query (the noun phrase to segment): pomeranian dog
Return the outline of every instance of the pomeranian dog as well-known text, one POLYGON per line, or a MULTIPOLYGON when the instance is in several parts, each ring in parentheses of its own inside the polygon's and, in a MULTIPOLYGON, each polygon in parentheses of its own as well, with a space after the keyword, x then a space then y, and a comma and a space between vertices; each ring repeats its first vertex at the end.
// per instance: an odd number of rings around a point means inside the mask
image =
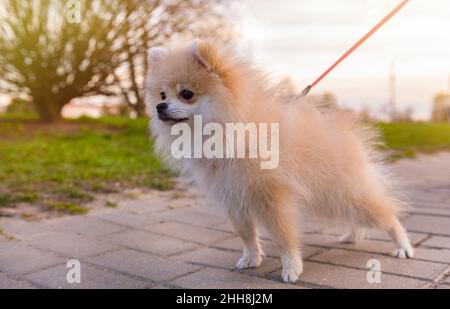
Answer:
POLYGON ((376 228, 386 231, 394 243, 395 249, 391 254, 400 258, 413 257, 413 249, 404 228, 398 220, 398 216, 404 208, 394 189, 376 150, 377 136, 373 131, 354 121, 350 115, 336 110, 325 110, 301 98, 288 98, 282 95, 279 87, 270 85, 267 76, 256 68, 252 63, 237 53, 208 41, 197 41, 188 45, 169 49, 159 47, 151 48, 149 52, 150 71, 146 83, 146 104, 152 110, 151 131, 155 139, 156 148, 167 162, 182 173, 192 176, 200 187, 217 204, 225 208, 236 232, 244 242, 243 255, 236 264, 238 269, 258 267, 262 261, 262 252, 258 237, 257 224, 264 225, 271 234, 279 249, 282 266, 282 279, 286 282, 295 282, 303 270, 299 238, 300 234, 299 214, 303 208, 312 209, 318 214, 332 220, 346 229, 341 241, 354 242, 363 238, 365 228, 376 228), (279 162, 277 167, 272 169, 261 169, 259 159, 243 158, 185 158, 175 159, 171 153, 172 145, 177 137, 172 134, 172 128, 181 122, 193 129, 195 115, 202 115, 204 122, 223 123, 279 123, 279 162))

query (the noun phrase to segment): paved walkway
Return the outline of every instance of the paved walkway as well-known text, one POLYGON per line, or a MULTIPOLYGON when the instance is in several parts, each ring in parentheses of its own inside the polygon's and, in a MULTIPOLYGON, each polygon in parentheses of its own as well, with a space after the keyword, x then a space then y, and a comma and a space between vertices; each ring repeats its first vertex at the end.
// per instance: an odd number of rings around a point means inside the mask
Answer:
POLYGON ((86 216, 62 218, 32 222, 2 218, 0 222, 3 231, 0 237, 0 288, 236 288, 450 288, 450 153, 443 153, 433 156, 423 156, 415 160, 402 160, 394 165, 395 171, 401 176, 413 206, 409 216, 403 219, 416 249, 414 259, 400 260, 387 256, 393 247, 384 234, 377 232, 371 233, 370 238, 358 246, 338 244, 336 231, 314 218, 304 220, 304 272, 296 285, 283 284, 280 279, 280 265, 274 245, 266 238, 264 244, 267 256, 259 269, 240 271, 234 270, 234 266, 241 254, 241 242, 233 233, 224 215, 193 190, 182 186, 173 192, 132 192, 118 201, 119 207, 113 208, 96 207, 86 216), (69 284, 66 279, 67 263, 71 259, 78 259, 81 264, 81 284, 69 284), (368 283, 367 262, 372 259, 379 260, 381 268, 381 283, 368 283))

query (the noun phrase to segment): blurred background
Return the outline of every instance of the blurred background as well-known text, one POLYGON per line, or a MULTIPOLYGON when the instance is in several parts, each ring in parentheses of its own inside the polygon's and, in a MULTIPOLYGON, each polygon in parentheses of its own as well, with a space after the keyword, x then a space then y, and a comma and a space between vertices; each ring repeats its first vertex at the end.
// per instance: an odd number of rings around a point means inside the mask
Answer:
MULTIPOLYGON (((295 91, 307 85, 371 27, 393 8, 395 0, 348 0, 344 2, 303 0, 192 1, 81 1, 32 1, 22 2, 1 0, 1 88, 0 107, 3 111, 15 110, 24 101, 35 101, 34 108, 42 118, 74 117, 85 115, 97 117, 105 113, 140 115, 144 113, 142 94, 143 73, 147 68, 143 60, 148 47, 191 37, 212 37, 238 45, 259 64, 295 91), (103 96, 80 102, 79 97, 103 96), (52 103, 43 103, 43 96, 52 97, 52 103)), ((368 114, 371 118, 388 121, 396 117, 426 120, 449 119, 444 110, 449 105, 450 77, 450 2, 446 0, 412 1, 378 33, 319 85, 314 92, 332 94, 339 106, 368 114)))
MULTIPOLYGON (((150 69, 146 61, 147 51, 150 47, 198 37, 204 37, 234 44, 281 83, 287 96, 298 94, 399 2, 390 0, 242 0, 34 0, 26 1, 0 0, 0 215, 15 216, 18 205, 31 205, 56 212, 82 213, 86 210, 83 205, 93 200, 96 193, 115 192, 129 187, 172 188, 171 174, 152 154, 152 146, 148 139, 143 87, 146 71, 150 69)), ((450 0, 418 1, 413 0, 365 44, 335 70, 311 92, 311 97, 335 108, 346 109, 379 128, 387 145, 384 149, 392 160, 404 157, 412 157, 421 152, 433 152, 450 149, 450 0)), ((32 217, 35 213, 27 208, 26 215, 32 217)))

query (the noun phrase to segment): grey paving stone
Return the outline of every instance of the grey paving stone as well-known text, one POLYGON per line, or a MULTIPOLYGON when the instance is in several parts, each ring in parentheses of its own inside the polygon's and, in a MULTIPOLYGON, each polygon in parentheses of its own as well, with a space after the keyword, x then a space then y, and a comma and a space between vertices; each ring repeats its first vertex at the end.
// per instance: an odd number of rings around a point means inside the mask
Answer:
POLYGON ((339 242, 339 237, 333 235, 313 234, 305 235, 304 242, 311 245, 324 247, 335 248, 345 248, 345 249, 386 254, 391 253, 394 248, 394 246, 392 242, 365 239, 360 242, 356 244, 344 244, 339 242))
POLYGON ((150 288, 151 289, 170 289, 170 288, 163 285, 158 285, 160 284, 156 285, 155 285, 150 288))
POLYGON ((6 242, 4 243, 0 243, 0 271, 13 275, 24 274, 64 262, 64 259, 52 253, 38 250, 17 242, 6 242))
POLYGON ((19 279, 8 276, 5 274, 0 273, 0 289, 31 289, 36 288, 35 286, 24 280, 19 279))
POLYGON ((436 289, 450 289, 450 285, 446 284, 444 284, 437 286, 436 289))
MULTIPOLYGON (((184 261, 192 263, 200 264, 205 266, 209 266, 227 269, 230 270, 235 270, 235 266, 237 262, 242 255, 242 253, 233 251, 229 251, 221 250, 213 248, 203 248, 176 256, 174 256, 174 259, 178 259, 184 261)), ((241 271, 244 272, 249 273, 257 275, 263 275, 278 269, 281 265, 278 259, 271 258, 269 257, 265 257, 261 266, 257 268, 245 270, 241 271)))
POLYGON ((164 200, 151 198, 146 199, 142 199, 132 200, 128 200, 121 202, 119 208, 137 214, 142 214, 156 212, 166 210, 168 209, 167 204, 164 200))
POLYGON ((302 258, 304 259, 308 259, 312 257, 313 256, 326 251, 327 249, 320 248, 316 247, 309 246, 307 245, 303 245, 301 249, 302 258))
POLYGON ((265 279, 224 270, 207 268, 169 282, 169 284, 182 288, 207 289, 271 289, 300 288, 297 286, 291 285, 265 279))
MULTIPOLYGON (((241 239, 238 237, 235 237, 228 239, 214 244, 213 247, 224 249, 231 250, 238 252, 242 252, 243 248, 243 244, 241 239)), ((276 252, 277 250, 273 244, 272 242, 266 241, 261 241, 261 247, 262 247, 265 254, 265 255, 274 257, 278 256, 278 252, 276 252)))
POLYGON ((446 217, 427 216, 421 215, 414 215, 403 220, 407 229, 413 231, 418 232, 422 232, 434 234, 438 234, 450 236, 450 219, 446 217))
POLYGON ((129 212, 124 210, 118 209, 113 209, 115 210, 101 212, 94 215, 95 217, 108 222, 127 226, 131 228, 142 228, 150 224, 158 223, 162 220, 158 217, 147 214, 137 214, 129 212))
MULTIPOLYGON (((381 240, 389 242, 391 242, 391 241, 390 237, 386 234, 386 232, 378 230, 369 230, 366 239, 373 240, 381 240)), ((412 232, 408 232, 408 236, 410 240, 413 245, 418 243, 423 240, 427 237, 427 234, 421 233, 412 232)))
POLYGON ((382 241, 374 240, 365 240, 355 244, 347 244, 345 243, 334 246, 336 248, 344 248, 344 249, 360 251, 373 253, 377 253, 385 255, 389 255, 394 249, 395 247, 393 243, 391 242, 382 241))
MULTIPOLYGON (((368 275, 368 271, 326 264, 311 262, 304 262, 304 269, 297 284, 310 284, 327 287, 354 289, 387 289, 410 288, 425 288, 430 286, 430 283, 420 280, 392 275, 381 273, 381 283, 368 283, 367 277, 368 275)), ((279 271, 272 274, 274 279, 280 278, 280 273, 279 271)))
MULTIPOLYGON (((434 262, 449 263, 449 250, 434 249, 422 248, 414 248, 414 259, 434 262)), ((360 250, 360 251, 377 253, 387 255, 391 252, 393 248, 392 244, 385 243, 374 241, 365 242, 355 246, 350 244, 342 245, 339 247, 351 250, 360 250)))
POLYGON ((415 214, 430 215, 445 216, 450 217, 450 209, 444 208, 435 208, 427 206, 429 204, 420 204, 420 206, 417 205, 410 210, 409 213, 411 214, 415 214))
POLYGON ((103 236, 119 232, 124 230, 127 228, 114 224, 105 222, 95 218, 91 217, 81 216, 82 217, 71 218, 63 220, 53 225, 54 230, 61 232, 74 233, 88 236, 93 237, 99 236, 103 236))
POLYGON ((175 238, 159 235, 148 232, 133 230, 135 231, 128 231, 112 235, 105 237, 105 240, 131 249, 137 249, 143 251, 145 251, 159 255, 167 256, 180 253, 189 250, 199 247, 199 245, 187 241, 183 241, 175 238))
POLYGON ((117 248, 116 246, 107 243, 103 241, 99 241, 83 236, 75 234, 51 232, 52 233, 41 234, 33 238, 26 243, 42 249, 48 249, 55 252, 63 254, 71 258, 82 258, 88 256, 96 255, 117 248))
POLYGON ((450 250, 446 249, 437 249, 419 248, 415 248, 414 257, 415 259, 432 261, 446 263, 450 265, 450 250))
POLYGON ((81 283, 68 284, 66 277, 68 270, 64 265, 60 265, 48 269, 27 275, 25 278, 35 283, 48 288, 59 289, 131 289, 144 288, 150 286, 150 283, 109 271, 81 263, 80 275, 81 283))
POLYGON ((150 231, 174 237, 181 239, 203 244, 211 244, 223 240, 227 238, 232 237, 232 234, 204 228, 198 227, 176 222, 167 222, 163 223, 149 226, 146 229, 150 231))
POLYGON ((32 236, 41 233, 47 232, 51 230, 51 226, 45 221, 39 222, 33 222, 17 219, 8 219, 0 221, 0 226, 4 229, 7 234, 19 239, 28 239, 32 236))
POLYGON ((352 251, 337 249, 333 249, 313 257, 312 260, 327 263, 338 265, 348 266, 362 269, 366 268, 367 262, 372 259, 376 259, 380 261, 381 265, 381 271, 389 273, 410 276, 416 278, 420 278, 429 280, 433 280, 440 276, 449 266, 445 264, 421 261, 410 259, 399 259, 392 257, 375 254, 352 251))
POLYGON ((227 217, 225 210, 216 205, 213 205, 212 202, 207 199, 202 199, 204 200, 201 200, 193 206, 188 208, 190 212, 191 211, 195 213, 201 213, 207 215, 220 217, 224 218, 228 218, 227 217))
POLYGON ((448 276, 445 281, 446 283, 450 284, 450 276, 448 276))
POLYGON ((412 206, 411 212, 418 211, 425 212, 429 211, 438 214, 446 215, 448 214, 447 210, 449 209, 449 205, 447 202, 439 201, 440 197, 436 196, 436 189, 434 188, 435 184, 427 185, 422 186, 420 190, 416 190, 413 195, 410 205, 412 206), (440 210, 443 213, 439 213, 440 210))
POLYGON ((193 206, 197 204, 197 200, 195 198, 187 197, 178 197, 172 198, 174 197, 169 197, 163 202, 166 208, 167 209, 172 210, 181 209, 185 209, 193 206))
POLYGON ((212 228, 216 230, 232 233, 235 233, 234 229, 232 225, 232 224, 228 221, 225 222, 217 225, 213 227, 212 228))
MULTIPOLYGON (((388 242, 392 242, 390 238, 385 231, 378 230, 366 230, 365 240, 380 240, 388 242)), ((420 242, 425 239, 428 235, 424 233, 408 232, 408 236, 412 244, 416 244, 420 242)), ((344 233, 335 228, 325 229, 321 234, 336 236, 336 242, 338 242, 339 237, 343 235, 344 233)), ((312 234, 308 234, 303 237, 306 238, 310 238, 312 234)), ((315 233, 315 237, 319 233, 315 233)))
POLYGON ((204 227, 213 227, 226 222, 227 218, 225 217, 214 216, 201 213, 197 213, 193 212, 188 209, 177 209, 175 210, 171 210, 163 212, 157 214, 157 217, 165 221, 172 221, 190 224, 199 226, 204 227))
POLYGON ((159 257, 154 255, 127 249, 124 249, 87 259, 88 262, 121 272, 156 282, 166 281, 174 278, 194 271, 200 268, 200 267, 169 259, 159 257))
POLYGON ((433 236, 421 243, 422 246, 427 246, 439 248, 445 248, 450 249, 450 237, 434 236, 433 236))
MULTIPOLYGON (((338 248, 350 250, 355 251, 359 251, 372 253, 376 253, 386 255, 390 254, 394 248, 393 244, 389 242, 374 240, 364 240, 357 244, 344 244, 338 243, 338 238, 333 236, 317 235, 308 235, 309 241, 310 243, 314 243, 316 245, 328 247, 333 248, 338 248)), ((449 250, 423 248, 415 248, 415 253, 414 258, 420 260, 432 261, 437 262, 447 263, 450 261, 449 254, 449 250)))
POLYGON ((331 226, 325 222, 314 220, 315 221, 306 220, 302 220, 299 224, 300 228, 303 233, 322 233, 331 228, 331 226))

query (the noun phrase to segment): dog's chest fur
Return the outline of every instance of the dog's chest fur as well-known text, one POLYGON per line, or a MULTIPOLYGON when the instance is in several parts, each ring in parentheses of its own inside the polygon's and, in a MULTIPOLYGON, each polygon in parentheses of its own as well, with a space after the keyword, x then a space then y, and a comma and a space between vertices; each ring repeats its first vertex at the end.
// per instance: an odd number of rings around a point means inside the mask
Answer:
POLYGON ((229 208, 242 208, 249 204, 253 199, 253 192, 258 190, 258 182, 254 178, 250 180, 248 168, 243 163, 238 160, 216 159, 212 160, 200 160, 189 162, 192 168, 189 168, 189 173, 191 174, 203 191, 207 193, 214 201, 218 202, 223 206, 229 208))

